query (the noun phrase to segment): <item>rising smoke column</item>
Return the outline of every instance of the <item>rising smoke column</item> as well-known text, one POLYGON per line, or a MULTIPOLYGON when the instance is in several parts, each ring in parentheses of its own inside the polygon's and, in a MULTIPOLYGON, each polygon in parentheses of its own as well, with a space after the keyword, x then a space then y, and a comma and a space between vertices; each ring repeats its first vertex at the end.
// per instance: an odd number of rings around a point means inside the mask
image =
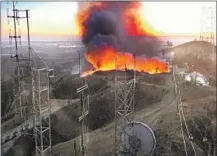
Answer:
POLYGON ((116 8, 113 6, 115 2, 99 2, 95 3, 90 3, 89 6, 86 6, 87 8, 80 12, 79 16, 78 17, 79 24, 81 28, 81 34, 82 40, 85 46, 88 47, 95 48, 99 48, 103 46, 110 46, 118 49, 117 44, 121 42, 123 38, 123 36, 121 40, 121 34, 122 32, 120 26, 120 15, 118 18, 118 12, 110 8, 116 8))
MULTIPOLYGON (((139 13, 140 7, 141 6, 140 2, 92 2, 87 5, 83 6, 77 17, 78 24, 81 29, 80 33, 82 38, 82 41, 86 48, 85 57, 94 67, 97 70, 106 70, 105 67, 109 67, 109 68, 114 66, 112 60, 104 56, 111 56, 107 53, 109 52, 112 54, 121 54, 117 56, 123 57, 120 51, 123 51, 131 53, 126 55, 132 55, 132 53, 136 53, 136 55, 146 55, 146 57, 150 57, 155 56, 157 51, 159 48, 158 44, 159 40, 144 27, 145 26, 139 13), (106 65, 102 64, 106 63, 106 65)), ((147 65, 147 59, 144 59, 144 63, 140 68, 146 68, 143 66, 147 65)), ((125 59, 129 58, 129 60, 124 61, 132 61, 131 57, 125 57, 125 59)))

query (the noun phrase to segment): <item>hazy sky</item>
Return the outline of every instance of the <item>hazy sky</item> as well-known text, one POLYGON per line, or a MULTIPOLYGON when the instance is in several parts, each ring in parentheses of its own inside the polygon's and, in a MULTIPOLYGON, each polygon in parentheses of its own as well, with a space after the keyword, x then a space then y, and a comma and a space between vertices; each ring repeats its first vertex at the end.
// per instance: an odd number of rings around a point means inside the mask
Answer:
MULTIPOLYGON (((30 28, 31 38, 34 40, 42 40, 46 39, 51 40, 51 39, 56 40, 56 39, 63 40, 71 39, 75 33, 77 28, 75 21, 76 12, 78 11, 78 6, 77 2, 18 2, 16 5, 18 9, 30 9, 30 28)), ((142 12, 143 16, 154 29, 161 31, 169 35, 193 35, 201 33, 202 13, 202 9, 204 5, 211 5, 215 7, 215 2, 143 2, 143 8, 142 12)), ((12 3, 7 4, 6 2, 2 2, 2 15, 1 19, 2 29, 2 40, 8 40, 8 36, 9 32, 8 28, 11 27, 12 29, 12 19, 8 26, 7 17, 7 7, 12 8, 12 3)), ((20 28, 22 36, 25 38, 26 32, 26 25, 25 20, 20 20, 20 28)), ((211 21, 207 19, 208 23, 211 21)), ((12 14, 11 10, 9 13, 12 14)), ((214 27, 214 31, 216 30, 214 27)))

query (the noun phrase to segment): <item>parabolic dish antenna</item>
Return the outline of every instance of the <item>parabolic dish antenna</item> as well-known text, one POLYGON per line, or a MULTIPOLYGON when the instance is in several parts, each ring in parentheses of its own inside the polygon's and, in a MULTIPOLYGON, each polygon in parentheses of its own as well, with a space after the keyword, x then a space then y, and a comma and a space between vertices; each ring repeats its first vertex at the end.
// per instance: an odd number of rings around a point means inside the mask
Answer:
POLYGON ((135 156, 145 156, 149 154, 154 150, 156 143, 156 141, 155 136, 153 132, 146 124, 139 122, 131 122, 125 126, 124 131, 121 136, 124 148, 124 153, 135 156), (125 136, 124 134, 125 132, 125 136))

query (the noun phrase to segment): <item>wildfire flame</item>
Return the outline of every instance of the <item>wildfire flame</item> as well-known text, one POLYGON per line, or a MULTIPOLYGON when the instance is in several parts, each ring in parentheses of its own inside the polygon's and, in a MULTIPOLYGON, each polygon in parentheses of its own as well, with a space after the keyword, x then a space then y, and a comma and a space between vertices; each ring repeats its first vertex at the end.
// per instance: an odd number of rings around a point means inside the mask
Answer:
MULTIPOLYGON (((85 58, 89 63, 93 65, 94 70, 90 70, 83 72, 81 76, 86 76, 92 74, 97 71, 107 71, 116 69, 121 70, 127 69, 130 70, 136 70, 139 72, 146 72, 152 74, 166 72, 168 72, 168 67, 166 63, 156 58, 148 58, 140 56, 134 58, 132 53, 126 52, 120 52, 111 47, 102 47, 92 50, 88 49, 84 54, 85 58)), ((156 31, 153 30, 147 23, 142 16, 141 12, 141 8, 140 2, 129 2, 129 6, 125 8, 121 14, 121 17, 123 21, 124 26, 128 36, 150 36, 157 35, 156 31)), ((77 17, 77 24, 79 28, 79 33, 82 38, 85 34, 86 30, 84 23, 88 18, 91 14, 93 9, 102 9, 106 7, 106 3, 100 2, 91 2, 80 10, 79 11, 77 17)))
POLYGON ((146 72, 152 74, 168 72, 168 67, 166 63, 156 58, 147 59, 147 58, 142 56, 138 57, 138 56, 134 58, 132 53, 124 52, 118 52, 113 49, 114 48, 108 47, 103 47, 96 51, 88 51, 84 54, 87 61, 92 64, 95 70, 90 70, 82 73, 82 77, 92 74, 97 71, 106 71, 113 70, 117 69, 121 71, 126 69, 131 70, 135 70, 139 72, 146 72))

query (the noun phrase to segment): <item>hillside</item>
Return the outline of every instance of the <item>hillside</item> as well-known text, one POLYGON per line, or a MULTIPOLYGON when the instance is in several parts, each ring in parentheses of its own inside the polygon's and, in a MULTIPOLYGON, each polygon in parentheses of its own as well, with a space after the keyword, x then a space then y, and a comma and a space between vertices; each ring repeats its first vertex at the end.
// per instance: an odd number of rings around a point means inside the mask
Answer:
MULTIPOLYGON (((157 144, 153 156, 183 156, 185 152, 183 143, 178 111, 177 110, 177 99, 174 94, 174 86, 172 77, 170 73, 164 74, 156 74, 152 75, 145 73, 137 73, 137 80, 135 96, 135 119, 145 123, 152 128, 156 136, 157 144)), ((114 78, 114 71, 97 72, 92 75, 87 77, 89 87, 90 99, 90 107, 87 126, 89 131, 89 143, 87 151, 88 156, 108 156, 113 155, 114 141, 114 93, 115 89, 114 78)), ((208 143, 202 141, 204 136, 210 142, 214 142, 215 137, 216 119, 216 87, 199 87, 189 83, 181 82, 180 85, 184 112, 189 130, 194 139, 194 145, 198 156, 208 155, 208 143)), ((80 124, 78 121, 80 114, 80 103, 74 103, 66 106, 51 115, 52 145, 52 156, 72 156, 74 152, 74 142, 77 142, 77 148, 79 144, 80 124)), ((181 67, 185 67, 186 62, 189 65, 190 69, 201 73, 208 77, 215 82, 216 78, 216 60, 211 58, 212 45, 206 42, 198 41, 192 41, 169 49, 175 53, 175 59, 173 63, 181 67), (207 55, 203 55, 206 51, 207 55)), ((61 73, 53 79, 51 84, 52 92, 51 98, 56 99, 65 99, 68 103, 68 100, 78 98, 78 94, 76 93, 76 89, 81 86, 80 78, 76 75, 72 75, 68 73, 64 74, 61 73)), ((14 148, 11 148, 10 155, 21 155, 19 156, 29 155, 34 149, 34 139, 28 140, 28 136, 16 141, 14 148)), ((186 140, 188 155, 194 155, 186 130, 184 130, 184 135, 186 140)), ((128 71, 127 76, 132 78, 132 71, 128 71)), ((123 76, 123 72, 119 72, 119 77, 123 76)))
MULTIPOLYGON (((108 79, 105 73, 98 73, 88 77, 89 84, 90 98, 90 108, 88 118, 88 129, 91 131, 102 127, 112 122, 114 118, 114 91, 115 87, 113 79, 108 79), (107 79, 107 81, 104 80, 107 79)), ((53 133, 55 133, 54 138, 53 145, 61 141, 65 141, 69 140, 78 136, 80 131, 79 126, 78 119, 80 115, 80 103, 75 103, 64 108, 58 111, 51 116, 52 128, 53 133)), ((136 91, 136 99, 135 104, 136 110, 140 110, 141 108, 145 108, 157 103, 157 102, 161 101, 164 96, 168 92, 170 88, 165 85, 168 81, 160 82, 164 84, 151 83, 143 78, 138 78, 141 80, 137 82, 136 91)), ((63 86, 68 86, 61 89, 70 91, 70 84, 68 81, 64 81, 63 86)), ((75 94, 75 90, 74 92, 72 87, 71 89, 71 93, 63 92, 67 94, 58 94, 62 95, 67 96, 75 94)), ((149 78, 153 81, 161 75, 157 75, 149 78)), ((164 78, 170 77, 169 75, 165 75, 164 78)), ((70 82, 74 82, 69 77, 70 82)), ((159 82, 158 79, 154 81, 159 82)))
MULTIPOLYGON (((91 94, 90 99, 90 108, 88 118, 88 127, 90 134, 94 134, 101 129, 103 129, 108 126, 113 125, 114 115, 114 78, 110 77, 110 73, 98 73, 88 77, 89 84, 89 89, 91 94)), ((141 112, 140 109, 152 110, 151 108, 155 107, 157 109, 159 103, 166 94, 166 99, 170 101, 173 100, 173 92, 170 91, 174 88, 170 85, 171 83, 170 74, 145 75, 150 78, 148 82, 141 73, 137 81, 136 90, 136 97, 135 106, 136 112, 141 112), (160 77, 162 81, 158 81, 160 77)), ((51 115, 52 145, 54 146, 69 141, 73 139, 78 137, 80 132, 80 125, 78 121, 80 114, 80 103, 75 103, 67 106, 59 110, 51 115)), ((78 80, 71 77, 65 76, 58 80, 56 84, 56 89, 60 98, 69 98, 70 100, 70 95, 76 94, 76 87, 74 86, 78 80)), ((18 140, 15 144, 16 146, 20 146, 20 150, 26 154, 25 149, 30 148, 35 145, 31 144, 27 145, 21 145, 23 140, 18 140)), ((8 152, 13 155, 20 151, 12 149, 8 152)), ((153 123, 157 121, 154 117, 153 123)), ((67 153, 71 156, 72 153, 67 153)), ((54 153, 56 153, 55 148, 54 149, 54 153)), ((167 102, 164 104, 171 103, 167 102)), ((161 108, 164 106, 162 104, 161 108)), ((65 148, 65 152, 67 151, 65 148)), ((104 136, 104 134, 101 135, 104 136)))
POLYGON ((215 61, 216 61, 216 46, 208 42, 204 41, 192 41, 174 47, 169 50, 169 51, 173 51, 175 53, 175 57, 182 57, 186 55, 195 56, 199 58, 212 60, 215 61))
MULTIPOLYGON (((166 156, 170 155, 183 156, 184 148, 181 134, 180 123, 176 103, 171 103, 174 98, 172 89, 164 97, 161 101, 157 103, 141 109, 137 111, 136 116, 136 120, 143 122, 147 124, 152 127, 154 131, 156 136, 157 142, 156 148, 153 154, 155 156, 163 155, 166 156)), ((184 110, 186 118, 190 131, 195 139, 196 139, 194 145, 197 152, 198 156, 201 156, 208 152, 207 144, 202 142, 202 136, 207 136, 210 142, 212 141, 214 132, 212 131, 215 127, 215 104, 216 100, 215 96, 216 92, 216 89, 210 88, 198 88, 197 86, 184 84, 180 85, 183 99, 184 110), (198 132, 192 120, 195 122, 200 129, 200 132, 198 132)), ((112 139, 114 139, 114 123, 107 124, 108 125, 93 131, 89 133, 89 138, 88 155, 91 156, 96 156, 94 155, 103 156, 107 155, 109 156, 113 154, 114 143, 112 139)), ((78 142, 78 138, 66 142, 58 144, 53 148, 53 156, 59 156, 61 155, 70 156, 73 152, 74 141, 78 142)), ((193 155, 193 151, 190 145, 190 141, 186 136, 187 145, 187 149, 190 155, 193 155)), ((184 135, 187 135, 186 131, 184 135)))
MULTIPOLYGON (((141 79, 140 80, 140 89, 143 90, 137 99, 143 99, 141 98, 147 90, 152 95, 157 95, 163 91, 166 87, 167 92, 161 95, 161 100, 154 102, 146 101, 145 98, 141 101, 139 109, 137 109, 135 117, 137 121, 143 122, 150 126, 154 131, 157 141, 156 148, 152 156, 168 156, 170 155, 183 156, 184 150, 179 118, 176 103, 173 102, 175 98, 171 79, 167 81, 167 85, 155 85, 148 83, 141 79)), ((216 113, 215 115, 216 107, 215 108, 216 100, 216 89, 211 87, 203 88, 190 84, 182 83, 180 85, 182 96, 184 112, 189 129, 194 138, 194 145, 198 156, 208 155, 208 144, 201 141, 205 135, 211 143, 214 139, 216 121, 216 113)), ((94 100, 91 104, 91 120, 88 122, 95 121, 91 123, 98 123, 94 129, 90 127, 88 152, 88 156, 108 156, 113 155, 114 141, 113 143, 114 135, 114 122, 111 122, 108 117, 112 102, 105 103, 105 95, 111 99, 110 94, 103 89, 104 97, 94 100)), ((77 121, 78 113, 78 105, 76 104, 64 108, 52 115, 52 141, 53 143, 52 156, 72 156, 74 152, 73 148, 74 146, 74 142, 77 142, 77 148, 79 139, 78 135, 79 129, 77 121)), ((16 146, 17 148, 10 149, 11 155, 27 155, 27 148, 29 152, 33 150, 31 141, 22 146, 23 142, 21 139, 16 146), (26 154, 20 154, 24 151, 26 154)), ((187 150, 189 155, 194 155, 186 131, 184 131, 187 145, 187 150)))
POLYGON ((216 85, 216 46, 215 46, 210 43, 203 41, 191 41, 193 42, 188 42, 174 47, 169 49, 168 51, 165 51, 165 56, 168 57, 170 52, 174 52, 174 59, 173 63, 178 65, 179 67, 188 68, 188 71, 190 72, 195 71, 200 73, 204 75, 209 79, 210 83, 214 86, 216 85), (188 67, 186 65, 187 62, 188 67))
MULTIPOLYGON (((154 83, 147 82, 144 77, 139 79, 137 86, 138 88, 136 94, 136 118, 141 121, 145 120, 151 124, 155 125, 157 121, 162 109, 166 111, 165 106, 171 103, 174 99, 173 87, 171 78, 169 75, 165 75, 166 80, 164 84, 158 85, 154 83), (149 114, 150 115, 154 118, 150 118, 149 114)), ((107 122, 109 118, 105 116, 106 114, 114 116, 114 109, 105 109, 105 107, 114 107, 114 101, 113 103, 111 99, 109 103, 106 102, 110 99, 105 100, 101 95, 98 100, 103 99, 101 103, 96 104, 92 102, 91 110, 96 110, 94 114, 95 118, 89 117, 96 120, 94 121, 100 125, 100 118, 102 122, 100 127, 95 127, 99 129, 90 130, 89 139, 90 137, 90 147, 88 155, 102 155, 111 154, 113 146, 113 142, 112 140, 114 136, 113 131, 114 133, 114 123, 110 121, 114 118, 105 124, 107 119, 107 122), (103 140, 108 140, 105 146, 101 147, 102 142, 106 142, 103 140), (103 150, 98 150, 100 148, 103 150), (97 107, 93 106, 96 105, 97 107)), ((69 146, 73 146, 73 140, 65 143, 58 144, 54 147, 54 151, 53 155, 63 154, 64 155, 69 155, 73 153, 72 148, 69 148, 69 146)), ((113 87, 108 88, 109 92, 102 91, 110 98, 114 100, 114 92, 112 97, 113 87)), ((160 75, 155 75, 156 78, 160 75)))
MULTIPOLYGON (((144 102, 142 97, 143 97, 144 92, 136 93, 136 99, 140 102, 142 107, 137 107, 136 118, 137 120, 145 123, 152 127, 156 136, 157 140, 156 148, 153 154, 155 156, 163 155, 165 156, 172 155, 181 156, 185 153, 183 143, 179 118, 176 102, 174 102, 174 91, 171 87, 171 78, 167 77, 167 83, 160 83, 160 81, 165 75, 152 76, 142 75, 137 76, 140 78, 139 85, 141 88, 140 90, 147 92, 150 96, 155 96, 159 93, 152 92, 152 89, 156 87, 159 89, 160 87, 167 88, 168 92, 161 96, 160 100, 152 104, 149 102, 144 102)), ((208 144, 202 141, 205 136, 209 139, 207 140, 213 143, 215 131, 214 131, 216 123, 215 118, 216 88, 211 87, 205 88, 201 88, 194 85, 182 82, 180 86, 184 111, 186 115, 186 121, 190 132, 194 139, 194 145, 198 156, 207 155, 208 151, 208 144)), ((181 67, 185 67, 186 62, 189 65, 190 69, 199 72, 212 79, 216 80, 216 73, 215 60, 211 56, 214 47, 210 43, 198 41, 193 41, 175 47, 169 50, 175 52, 175 59, 173 63, 181 67), (204 53, 209 53, 205 55, 204 53)), ((88 155, 93 156, 97 155, 102 156, 108 155, 109 156, 113 154, 114 142, 111 140, 114 139, 114 123, 112 122, 102 126, 95 130, 90 131, 89 138, 88 155)), ((73 150, 74 142, 78 142, 78 137, 64 143, 57 144, 53 149, 53 156, 63 155, 69 156, 74 152, 73 150)), ((190 155, 194 155, 189 139, 185 137, 187 145, 187 150, 190 155)), ((186 137, 187 136, 186 130, 184 132, 186 137)))

